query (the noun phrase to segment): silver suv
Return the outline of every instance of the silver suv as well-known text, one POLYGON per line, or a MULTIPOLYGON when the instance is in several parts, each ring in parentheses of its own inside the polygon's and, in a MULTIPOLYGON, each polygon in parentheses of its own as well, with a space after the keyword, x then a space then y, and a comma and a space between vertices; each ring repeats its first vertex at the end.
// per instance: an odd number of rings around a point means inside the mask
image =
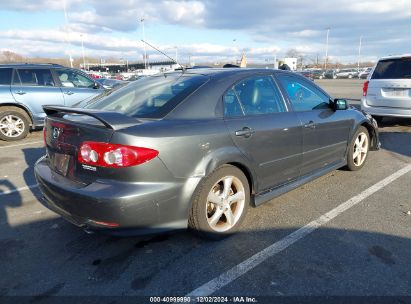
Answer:
POLYGON ((363 94, 361 106, 362 110, 372 115, 377 121, 381 121, 384 116, 405 117, 411 117, 411 55, 403 55, 401 56, 393 56, 381 58, 369 76, 363 87, 363 94))
POLYGON ((8 64, 6 65, 0 65, 0 139, 9 141, 22 139, 27 135, 30 128, 32 129, 43 126, 45 114, 42 108, 43 105, 60 105, 71 106, 81 101, 95 96, 99 94, 104 90, 103 86, 97 83, 87 75, 79 70, 67 68, 61 65, 49 64, 8 64))

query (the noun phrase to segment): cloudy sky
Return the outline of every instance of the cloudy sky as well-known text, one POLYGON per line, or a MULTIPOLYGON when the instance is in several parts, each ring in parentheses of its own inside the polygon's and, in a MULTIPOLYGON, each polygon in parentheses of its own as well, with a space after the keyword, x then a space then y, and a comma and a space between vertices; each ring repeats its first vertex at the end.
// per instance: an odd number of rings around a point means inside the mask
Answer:
MULTIPOLYGON (((411 53, 411 0, 342 0, 322 1, 290 0, 286 1, 272 0, 144 0, 103 0, 0 0, 0 50, 9 50, 28 56, 67 57, 70 52, 75 56, 81 57, 81 43, 83 39, 85 51, 87 56, 126 58, 131 61, 142 60, 143 48, 141 41, 143 34, 141 18, 144 18, 146 40, 174 58, 177 49, 180 62, 188 62, 189 55, 196 62, 229 60, 245 51, 250 62, 272 62, 275 55, 282 58, 291 48, 303 53, 308 62, 318 56, 321 61, 325 54, 327 28, 329 28, 329 55, 331 59, 346 63, 357 61, 360 36, 362 36, 362 60, 374 60, 381 56, 392 54, 411 53), (64 6, 67 13, 65 19, 64 6)), ((150 59, 156 59, 158 54, 149 50, 150 59)))

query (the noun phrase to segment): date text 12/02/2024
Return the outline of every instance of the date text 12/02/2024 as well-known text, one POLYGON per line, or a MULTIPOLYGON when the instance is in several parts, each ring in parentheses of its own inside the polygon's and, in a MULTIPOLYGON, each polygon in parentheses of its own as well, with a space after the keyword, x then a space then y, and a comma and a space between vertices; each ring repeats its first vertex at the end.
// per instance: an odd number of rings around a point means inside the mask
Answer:
POLYGON ((199 297, 150 297, 150 303, 189 303, 193 302, 200 303, 254 303, 259 302, 253 297, 245 297, 239 296, 229 297, 225 297, 201 296, 199 297))

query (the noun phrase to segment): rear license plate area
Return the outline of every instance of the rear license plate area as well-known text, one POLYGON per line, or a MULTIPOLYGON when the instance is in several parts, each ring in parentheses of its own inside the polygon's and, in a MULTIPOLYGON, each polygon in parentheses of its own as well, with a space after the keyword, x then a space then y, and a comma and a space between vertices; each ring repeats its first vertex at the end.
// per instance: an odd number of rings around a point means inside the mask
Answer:
POLYGON ((399 88, 388 88, 384 89, 385 96, 396 97, 405 97, 409 95, 409 89, 399 88))
POLYGON ((52 162, 55 170, 56 171, 66 177, 68 170, 71 156, 66 154, 54 153, 52 162))

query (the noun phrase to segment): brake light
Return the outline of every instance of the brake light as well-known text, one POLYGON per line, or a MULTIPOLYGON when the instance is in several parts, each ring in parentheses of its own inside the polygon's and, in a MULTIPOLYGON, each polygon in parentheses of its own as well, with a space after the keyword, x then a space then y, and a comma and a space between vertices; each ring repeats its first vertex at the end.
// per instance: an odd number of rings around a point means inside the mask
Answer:
POLYGON ((108 167, 114 168, 135 166, 149 161, 157 156, 159 152, 153 149, 116 144, 86 141, 82 143, 78 152, 78 161, 81 163, 95 166, 108 167))
POLYGON ((369 81, 365 81, 363 85, 363 96, 366 96, 367 94, 368 89, 369 81))

